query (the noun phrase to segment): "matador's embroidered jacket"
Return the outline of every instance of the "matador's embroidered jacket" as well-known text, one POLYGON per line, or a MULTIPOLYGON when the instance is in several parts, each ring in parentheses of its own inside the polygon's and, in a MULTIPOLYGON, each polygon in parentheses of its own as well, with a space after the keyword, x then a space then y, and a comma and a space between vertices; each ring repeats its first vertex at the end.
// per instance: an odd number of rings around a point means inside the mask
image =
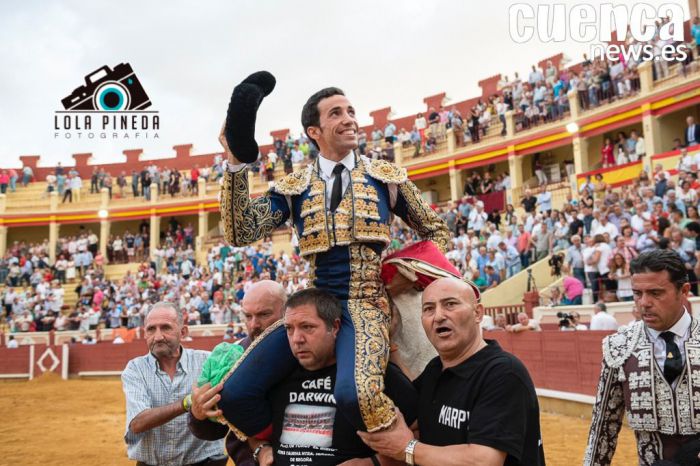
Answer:
MULTIPOLYGON (((301 256, 307 256, 328 251, 335 246, 347 246, 354 243, 374 243, 380 245, 382 250, 390 241, 390 225, 393 213, 398 215, 424 239, 432 240, 444 253, 449 239, 449 234, 445 223, 425 202, 416 186, 408 180, 405 170, 385 161, 374 161, 362 156, 356 156, 356 167, 351 173, 351 181, 337 210, 333 214, 327 210, 325 182, 320 176, 318 162, 280 179, 266 195, 253 199, 249 198, 248 177, 247 170, 226 174, 220 200, 224 235, 227 242, 236 246, 246 245, 260 239, 291 218, 298 237, 301 256), (394 196, 395 202, 390 202, 394 196)), ((317 265, 311 260, 312 266, 317 265)))
POLYGON ((654 357, 653 346, 641 321, 632 324, 605 338, 603 342, 603 363, 584 462, 586 466, 602 466, 611 464, 625 410, 630 427, 635 431, 640 465, 648 466, 658 459, 671 458, 680 445, 700 433, 700 323, 693 318, 691 325, 690 335, 685 344, 685 366, 674 387, 669 385, 654 357))

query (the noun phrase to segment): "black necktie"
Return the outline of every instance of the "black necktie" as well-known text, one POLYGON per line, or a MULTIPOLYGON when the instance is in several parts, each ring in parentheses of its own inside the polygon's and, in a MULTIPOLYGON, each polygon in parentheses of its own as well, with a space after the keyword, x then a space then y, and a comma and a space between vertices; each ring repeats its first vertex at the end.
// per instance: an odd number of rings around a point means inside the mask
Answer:
POLYGON ((333 170, 334 177, 335 175, 331 196, 331 201, 330 208, 331 212, 335 212, 337 208, 341 201, 342 193, 342 173, 345 168, 342 163, 337 163, 333 170))
POLYGON ((660 334, 661 338, 665 341, 666 347, 666 357, 664 365, 664 377, 670 385, 681 373, 683 366, 680 350, 674 340, 674 333, 667 331, 660 334))

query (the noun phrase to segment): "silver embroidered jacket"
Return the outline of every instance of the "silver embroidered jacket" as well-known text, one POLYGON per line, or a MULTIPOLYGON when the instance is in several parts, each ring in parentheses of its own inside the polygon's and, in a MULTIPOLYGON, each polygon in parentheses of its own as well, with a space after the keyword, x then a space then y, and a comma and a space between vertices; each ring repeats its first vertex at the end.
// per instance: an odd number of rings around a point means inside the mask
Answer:
POLYGON ((693 318, 689 338, 685 344, 686 363, 674 389, 666 380, 654 357, 653 347, 642 321, 621 328, 617 333, 605 338, 603 342, 603 362, 584 461, 585 466, 610 465, 614 453, 625 410, 629 424, 635 432, 640 465, 649 465, 665 456, 664 448, 677 448, 684 440, 684 436, 700 434, 700 324, 693 318))

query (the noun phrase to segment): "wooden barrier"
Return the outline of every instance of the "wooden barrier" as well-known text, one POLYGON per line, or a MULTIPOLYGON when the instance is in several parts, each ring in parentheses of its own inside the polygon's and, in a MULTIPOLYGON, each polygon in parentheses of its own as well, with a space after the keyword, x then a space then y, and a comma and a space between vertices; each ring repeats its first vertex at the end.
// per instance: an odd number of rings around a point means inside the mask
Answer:
POLYGON ((28 346, 21 346, 15 349, 0 348, 0 378, 30 378, 30 351, 32 351, 32 346, 26 345, 28 346))
MULTIPOLYGON (((486 331, 483 337, 497 340, 503 349, 514 354, 525 364, 537 388, 587 395, 595 395, 602 357, 601 341, 609 332, 571 332, 549 331, 516 334, 486 331)), ((147 346, 145 340, 135 340, 131 343, 117 344, 102 342, 92 345, 75 344, 53 345, 27 345, 16 349, 0 348, 0 378, 33 378, 45 372, 54 372, 64 376, 92 376, 119 375, 130 359, 147 354, 147 346)), ((182 344, 186 347, 209 350, 222 341, 221 337, 201 337, 182 344)))
POLYGON ((484 313, 490 316, 495 319, 497 314, 501 314, 505 315, 508 325, 512 325, 517 323, 517 317, 518 313, 526 311, 524 304, 516 304, 518 305, 496 306, 484 307, 484 313))
MULTIPOLYGON (((111 342, 117 334, 127 341, 142 339, 144 336, 143 328, 125 329, 127 328, 109 329, 103 329, 99 328, 94 330, 89 330, 85 332, 77 330, 56 331, 52 330, 48 332, 27 332, 5 333, 0 332, 0 346, 6 345, 10 336, 13 336, 20 346, 25 345, 35 345, 39 344, 50 345, 70 344, 72 338, 79 342, 87 335, 91 336, 95 341, 104 342, 111 342)), ((188 326, 189 335, 194 338, 209 337, 215 336, 222 337, 230 326, 227 324, 210 324, 206 325, 200 325, 188 326)), ((244 324, 233 324, 236 326, 241 326, 244 324)))
POLYGON ((592 331, 571 332, 553 331, 544 331, 515 334, 503 332, 484 332, 484 338, 497 340, 503 349, 515 355, 525 364, 536 387, 539 388, 588 395, 595 395, 602 361, 602 338, 612 332, 592 331))

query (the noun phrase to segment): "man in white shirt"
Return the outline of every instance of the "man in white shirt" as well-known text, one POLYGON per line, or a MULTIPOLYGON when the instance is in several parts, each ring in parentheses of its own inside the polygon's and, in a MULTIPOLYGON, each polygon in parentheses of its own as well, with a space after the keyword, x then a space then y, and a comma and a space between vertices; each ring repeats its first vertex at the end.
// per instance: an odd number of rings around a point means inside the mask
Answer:
POLYGON ((487 250, 494 250, 498 248, 499 243, 503 241, 503 239, 500 233, 495 224, 490 224, 488 228, 489 232, 489 237, 487 241, 487 250))
POLYGON ((70 183, 71 190, 73 195, 76 196, 77 200, 80 200, 80 193, 82 186, 82 181, 79 175, 76 174, 71 178, 70 183))
POLYGON ((608 221, 607 215, 602 214, 599 221, 597 226, 592 232, 593 235, 602 235, 608 233, 609 237, 614 239, 619 235, 619 231, 617 227, 612 223, 608 221))
POLYGON ((269 162, 273 164, 274 165, 276 164, 278 156, 277 155, 273 148, 271 148, 267 155, 269 162))
POLYGON ((550 212, 552 209, 552 194, 547 189, 547 185, 543 185, 543 191, 537 196, 537 200, 539 208, 538 209, 540 213, 550 212))
POLYGON ((653 228, 651 221, 645 221, 642 231, 637 240, 636 248, 640 253, 657 248, 659 241, 657 233, 653 228))
POLYGON ((78 252, 82 252, 81 253, 86 251, 88 246, 88 240, 85 235, 81 235, 77 242, 77 246, 78 252))
POLYGON ((619 326, 615 318, 606 312, 607 310, 605 303, 599 302, 594 305, 594 310, 595 314, 591 317, 590 330, 617 330, 619 326))
POLYGON ((638 134, 635 130, 632 130, 630 136, 635 142, 634 154, 630 154, 631 161, 635 161, 639 160, 645 156, 646 154, 645 144, 645 140, 640 136, 638 134))
POLYGON ((294 147, 291 151, 291 159, 293 164, 297 164, 301 163, 304 159, 304 155, 302 151, 297 147, 299 146, 294 146, 294 147))
POLYGON ((686 148, 681 148, 681 153, 679 159, 678 166, 678 170, 681 171, 690 172, 692 165, 696 163, 694 155, 689 155, 686 148))
POLYGON ((635 233, 640 234, 644 229, 644 223, 650 220, 651 216, 647 209, 647 205, 645 202, 641 202, 636 205, 636 212, 631 219, 630 224, 635 233))
POLYGON ((470 213, 469 218, 469 228, 474 230, 475 234, 478 236, 483 228, 488 217, 486 213, 483 211, 484 205, 482 201, 477 201, 475 209, 470 213))
POLYGON ((98 236, 93 232, 95 231, 90 231, 90 232, 87 239, 88 241, 88 248, 94 256, 97 252, 97 249, 99 240, 98 236))
POLYGON ((529 331, 542 331, 539 324, 535 319, 530 319, 526 313, 520 312, 517 317, 518 323, 511 326, 507 326, 506 328, 507 332, 518 333, 529 331))

